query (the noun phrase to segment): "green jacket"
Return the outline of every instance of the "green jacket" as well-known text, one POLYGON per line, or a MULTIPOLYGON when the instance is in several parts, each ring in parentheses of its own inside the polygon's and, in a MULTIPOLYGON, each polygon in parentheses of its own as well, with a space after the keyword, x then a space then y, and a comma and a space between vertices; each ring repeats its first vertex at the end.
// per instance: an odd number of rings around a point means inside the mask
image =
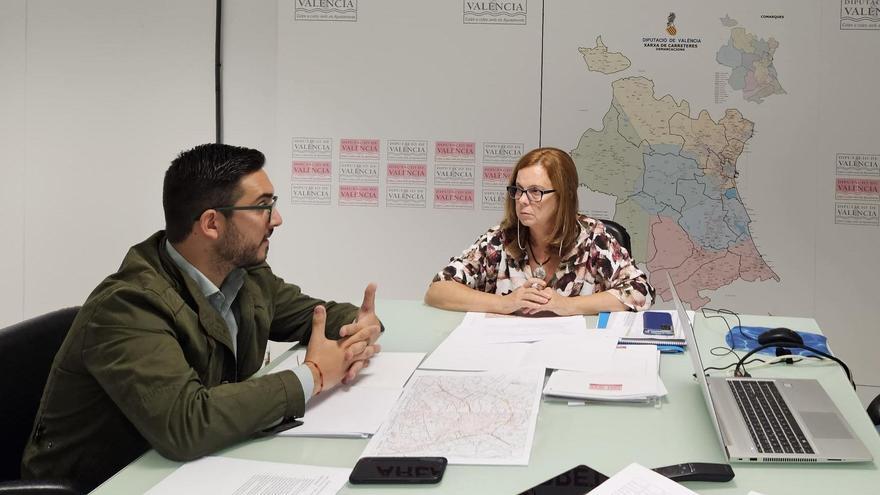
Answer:
POLYGON ((177 462, 191 460, 247 439, 280 418, 302 417, 305 405, 301 383, 290 370, 248 380, 262 365, 268 338, 277 341, 309 340, 313 307, 323 303, 327 308, 327 337, 338 338, 339 328, 355 319, 358 309, 350 304, 326 302, 303 295, 299 288, 276 277, 266 263, 249 269, 237 298, 241 318, 237 340, 238 360, 233 354, 230 335, 222 318, 201 293, 193 280, 181 273, 164 248, 165 236, 162 230, 129 250, 118 272, 105 279, 85 301, 53 363, 33 429, 23 457, 22 472, 24 478, 67 478, 90 490, 150 448, 177 462))

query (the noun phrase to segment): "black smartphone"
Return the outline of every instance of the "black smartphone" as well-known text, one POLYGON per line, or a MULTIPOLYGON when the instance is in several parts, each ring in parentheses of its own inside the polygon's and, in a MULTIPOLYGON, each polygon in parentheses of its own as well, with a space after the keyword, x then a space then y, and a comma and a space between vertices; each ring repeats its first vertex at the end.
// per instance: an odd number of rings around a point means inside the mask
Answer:
POLYGON ((585 465, 578 465, 540 484, 520 493, 520 495, 583 495, 595 488, 608 479, 605 475, 585 465))
POLYGON ((302 421, 291 419, 270 427, 258 432, 257 436, 266 435, 273 435, 302 425, 304 423, 302 421))
POLYGON ((349 478, 350 483, 355 484, 432 484, 437 483, 442 479, 448 460, 444 457, 365 457, 358 460, 349 478))

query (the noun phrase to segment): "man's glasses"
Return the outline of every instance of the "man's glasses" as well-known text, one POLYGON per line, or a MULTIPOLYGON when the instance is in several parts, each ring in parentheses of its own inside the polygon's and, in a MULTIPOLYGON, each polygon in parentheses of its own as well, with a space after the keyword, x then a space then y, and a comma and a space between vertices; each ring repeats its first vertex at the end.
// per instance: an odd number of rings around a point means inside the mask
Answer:
POLYGON ((508 186, 506 189, 510 198, 517 200, 521 198, 522 194, 526 193, 530 201, 540 202, 545 194, 556 192, 553 189, 543 190, 536 186, 532 186, 526 189, 524 189, 518 186, 508 186))
POLYGON ((268 211, 268 215, 269 221, 271 221, 272 215, 273 210, 276 204, 278 197, 272 195, 270 203, 253 205, 243 206, 225 206, 210 208, 219 211, 228 211, 251 210, 264 210, 268 211))

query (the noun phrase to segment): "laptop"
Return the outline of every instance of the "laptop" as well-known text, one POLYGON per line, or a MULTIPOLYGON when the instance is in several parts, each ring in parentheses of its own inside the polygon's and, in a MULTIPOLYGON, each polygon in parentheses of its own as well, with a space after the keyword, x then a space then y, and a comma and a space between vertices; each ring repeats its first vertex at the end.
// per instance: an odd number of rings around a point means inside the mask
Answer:
POLYGON ((691 357, 696 375, 721 444, 730 462, 787 462, 863 462, 872 460, 872 455, 858 438, 818 381, 814 379, 753 378, 710 376, 705 373, 695 332, 668 273, 667 278, 679 319, 687 339, 688 353, 691 357))

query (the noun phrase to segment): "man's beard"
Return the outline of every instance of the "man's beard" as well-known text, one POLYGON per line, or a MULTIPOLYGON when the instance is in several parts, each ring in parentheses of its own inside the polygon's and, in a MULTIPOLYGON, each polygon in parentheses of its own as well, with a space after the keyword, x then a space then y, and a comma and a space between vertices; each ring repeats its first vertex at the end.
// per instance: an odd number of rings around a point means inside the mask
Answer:
POLYGON ((261 254, 260 249, 263 239, 256 243, 249 244, 234 225, 230 223, 230 227, 223 242, 218 246, 218 256, 223 263, 230 265, 233 269, 237 268, 253 266, 261 263, 265 261, 265 256, 261 254))

